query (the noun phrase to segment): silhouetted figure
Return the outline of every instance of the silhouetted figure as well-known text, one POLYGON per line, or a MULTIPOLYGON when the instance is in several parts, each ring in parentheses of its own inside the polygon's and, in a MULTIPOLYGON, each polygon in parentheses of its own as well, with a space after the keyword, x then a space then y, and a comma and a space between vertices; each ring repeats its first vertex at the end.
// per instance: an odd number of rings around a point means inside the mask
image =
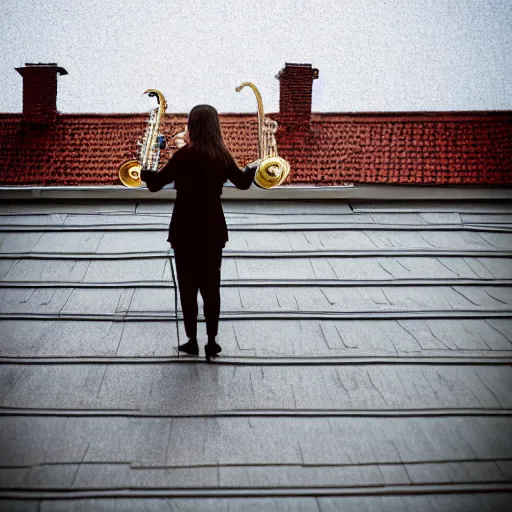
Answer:
POLYGON ((258 164, 252 164, 241 171, 223 142, 218 114, 215 108, 208 105, 197 105, 190 112, 185 137, 186 145, 177 151, 159 172, 142 171, 141 178, 152 193, 173 182, 177 193, 169 229, 169 241, 174 251, 179 289, 186 333, 189 339, 187 343, 179 346, 179 350, 192 355, 198 355, 197 330, 197 295, 199 290, 203 298, 208 340, 205 351, 208 358, 219 353, 222 349, 216 342, 220 309, 220 287, 222 251, 228 239, 228 232, 220 197, 222 193, 223 185, 228 179, 239 189, 249 189, 253 180, 258 164))

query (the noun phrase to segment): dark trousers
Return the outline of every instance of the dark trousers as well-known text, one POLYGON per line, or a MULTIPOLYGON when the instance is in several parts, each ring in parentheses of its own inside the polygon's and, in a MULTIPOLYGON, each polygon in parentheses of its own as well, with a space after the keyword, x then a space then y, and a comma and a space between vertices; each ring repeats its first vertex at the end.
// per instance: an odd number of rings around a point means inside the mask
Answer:
POLYGON ((208 337, 217 337, 220 311, 220 288, 222 253, 222 247, 207 247, 199 249, 174 248, 178 284, 186 334, 190 338, 197 338, 197 319, 198 311, 197 296, 199 290, 202 296, 204 305, 204 314, 206 321, 206 328, 208 337))

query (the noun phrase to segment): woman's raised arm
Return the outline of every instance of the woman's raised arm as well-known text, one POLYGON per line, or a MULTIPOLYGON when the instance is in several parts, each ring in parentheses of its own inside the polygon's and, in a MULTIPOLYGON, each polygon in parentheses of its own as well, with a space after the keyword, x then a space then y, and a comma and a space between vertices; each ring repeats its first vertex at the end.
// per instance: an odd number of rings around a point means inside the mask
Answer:
POLYGON ((242 170, 232 161, 228 168, 228 178, 238 189, 245 190, 249 189, 252 183, 259 164, 259 162, 254 162, 248 165, 242 170))
POLYGON ((141 180, 145 182, 148 189, 152 192, 156 192, 162 189, 166 185, 173 182, 176 176, 176 172, 179 167, 182 156, 182 151, 178 150, 162 168, 158 172, 142 170, 141 175, 141 180))

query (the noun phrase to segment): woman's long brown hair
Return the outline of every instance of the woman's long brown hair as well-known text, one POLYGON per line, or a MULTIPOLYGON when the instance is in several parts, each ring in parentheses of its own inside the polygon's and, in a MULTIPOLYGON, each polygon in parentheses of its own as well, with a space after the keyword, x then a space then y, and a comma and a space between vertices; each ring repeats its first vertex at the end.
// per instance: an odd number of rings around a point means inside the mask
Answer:
POLYGON ((217 110, 213 107, 209 105, 196 105, 190 112, 188 118, 188 131, 190 142, 190 147, 205 153, 212 161, 228 164, 233 159, 223 141, 219 118, 217 110))

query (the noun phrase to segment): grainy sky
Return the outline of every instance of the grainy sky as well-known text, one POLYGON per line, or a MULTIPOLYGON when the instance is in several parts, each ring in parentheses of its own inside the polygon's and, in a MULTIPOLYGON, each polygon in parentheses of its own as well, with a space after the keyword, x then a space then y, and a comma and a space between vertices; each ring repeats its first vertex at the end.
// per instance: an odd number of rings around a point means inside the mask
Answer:
POLYGON ((56 62, 69 72, 58 81, 58 109, 62 112, 146 112, 155 101, 141 95, 146 88, 158 88, 166 95, 170 112, 187 112, 197 103, 211 103, 221 112, 255 112, 257 103, 249 88, 238 94, 234 89, 243 80, 253 81, 261 90, 266 113, 279 110, 279 82, 274 77, 286 62, 309 63, 319 69, 319 79, 314 81, 312 110, 318 112, 512 109, 512 0, 181 0, 0 0, 0 112, 20 112, 22 107, 22 79, 14 69, 28 62, 56 62))

